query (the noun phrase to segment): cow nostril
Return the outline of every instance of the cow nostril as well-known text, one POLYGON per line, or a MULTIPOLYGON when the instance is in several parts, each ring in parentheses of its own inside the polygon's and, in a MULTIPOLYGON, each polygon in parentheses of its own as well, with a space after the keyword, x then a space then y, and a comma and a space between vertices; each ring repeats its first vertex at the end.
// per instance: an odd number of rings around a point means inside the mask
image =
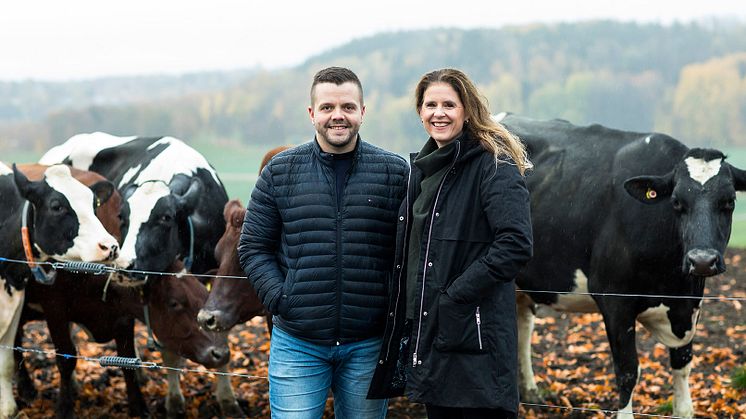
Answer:
POLYGON ((211 352, 212 357, 217 361, 221 361, 225 358, 226 358, 229 353, 228 349, 213 348, 211 352))

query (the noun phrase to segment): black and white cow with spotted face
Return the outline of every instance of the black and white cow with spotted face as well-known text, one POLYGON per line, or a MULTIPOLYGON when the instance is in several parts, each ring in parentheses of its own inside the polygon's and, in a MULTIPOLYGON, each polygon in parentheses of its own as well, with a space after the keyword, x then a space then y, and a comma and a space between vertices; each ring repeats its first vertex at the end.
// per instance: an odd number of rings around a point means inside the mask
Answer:
POLYGON ((691 149, 664 134, 626 132, 595 125, 580 127, 561 120, 541 121, 503 114, 495 118, 525 142, 535 169, 528 177, 534 235, 534 257, 516 281, 521 291, 518 297, 520 381, 521 398, 525 402, 540 401, 531 366, 530 346, 534 304, 544 304, 561 311, 602 312, 612 353, 617 385, 620 394, 619 417, 632 418, 633 391, 639 378, 638 360, 635 343, 635 326, 638 321, 660 342, 669 348, 673 379, 675 416, 692 417, 693 409, 688 383, 692 356, 692 342, 700 312, 706 278, 725 271, 723 253, 729 240, 737 190, 746 190, 746 173, 728 163, 720 151, 708 149, 691 149), (633 294, 637 296, 581 295, 572 293, 633 294), (546 289, 551 293, 532 292, 546 289))
POLYGON ((202 273, 217 266, 214 256, 214 248, 225 229, 222 211, 228 199, 223 185, 214 169, 201 154, 180 140, 170 137, 118 137, 98 132, 77 135, 47 152, 39 162, 43 164, 65 163, 77 168, 97 172, 112 180, 125 199, 122 232, 124 238, 117 265, 133 270, 165 272, 177 258, 192 260, 191 272, 202 273))
MULTIPOLYGON (((17 261, 28 261, 22 238, 23 217, 25 213, 29 247, 35 262, 53 259, 65 261, 106 262, 117 258, 119 247, 116 239, 106 231, 94 213, 95 203, 106 202, 113 190, 113 185, 107 181, 99 182, 89 188, 73 178, 68 167, 63 165, 52 166, 46 169, 43 180, 34 182, 18 171, 0 163, 0 257, 17 261)), ((17 410, 11 381, 14 369, 12 350, 6 348, 13 346, 18 323, 23 305, 25 283, 34 278, 27 264, 0 260, 0 417, 12 417, 17 410)))

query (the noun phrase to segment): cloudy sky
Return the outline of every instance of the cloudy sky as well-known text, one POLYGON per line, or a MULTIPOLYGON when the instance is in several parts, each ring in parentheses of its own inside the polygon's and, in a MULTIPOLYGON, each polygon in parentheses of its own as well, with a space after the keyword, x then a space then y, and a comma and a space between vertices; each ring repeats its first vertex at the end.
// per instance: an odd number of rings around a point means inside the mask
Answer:
POLYGON ((577 0, 527 0, 508 2, 489 0, 428 0, 388 0, 321 2, 317 1, 187 0, 62 0, 9 0, 0 5, 0 80, 40 79, 45 80, 79 79, 115 75, 152 74, 245 68, 259 65, 267 69, 292 66, 315 54, 353 39, 385 31, 442 27, 476 28, 542 22, 574 21, 600 18, 668 23, 726 17, 746 21, 746 2, 737 0, 577 0))

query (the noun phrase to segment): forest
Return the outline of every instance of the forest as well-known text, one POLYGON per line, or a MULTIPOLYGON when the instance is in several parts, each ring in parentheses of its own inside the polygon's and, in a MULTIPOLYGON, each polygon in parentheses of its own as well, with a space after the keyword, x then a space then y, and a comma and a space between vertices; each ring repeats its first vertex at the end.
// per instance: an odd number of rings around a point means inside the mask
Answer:
POLYGON ((313 73, 329 64, 352 68, 363 81, 367 111, 361 134, 371 142, 401 153, 414 150, 422 140, 412 96, 414 86, 423 73, 441 67, 459 67, 473 78, 489 101, 492 112, 510 111, 537 118, 563 118, 577 124, 599 123, 620 129, 666 132, 690 146, 735 147, 746 145, 746 23, 719 21, 667 25, 609 21, 534 25, 468 30, 445 28, 385 33, 358 39, 318 55, 294 67, 268 70, 263 68, 172 76, 136 76, 65 82, 21 81, 0 83, 0 150, 27 149, 39 153, 79 132, 104 131, 119 135, 172 135, 190 142, 255 146, 295 144, 309 140, 312 133, 307 121, 308 92, 313 73))

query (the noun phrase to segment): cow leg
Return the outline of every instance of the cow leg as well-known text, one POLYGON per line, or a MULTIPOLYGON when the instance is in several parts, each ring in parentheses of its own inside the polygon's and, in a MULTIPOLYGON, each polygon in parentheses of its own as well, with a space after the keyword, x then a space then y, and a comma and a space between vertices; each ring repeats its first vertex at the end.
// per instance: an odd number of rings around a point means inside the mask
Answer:
POLYGON ((24 291, 13 290, 13 295, 9 295, 2 283, 0 283, 0 394, 0 418, 12 417, 16 415, 18 409, 14 397, 12 381, 15 366, 14 359, 13 349, 8 349, 14 344, 21 315, 24 298, 24 291))
POLYGON ((691 369, 692 351, 692 342, 678 348, 669 348, 670 359, 672 370, 674 393, 673 416, 680 417, 689 418, 693 417, 694 413, 693 405, 690 392, 688 380, 691 369))
MULTIPOLYGON (((127 368, 122 369, 125 381, 129 408, 129 415, 137 417, 147 417, 149 413, 147 406, 141 391, 141 387, 142 381, 140 380, 141 370, 139 369, 135 370, 127 368)), ((134 341, 134 319, 127 319, 116 325, 115 334, 115 340, 117 348, 117 354, 124 357, 135 358, 139 357, 137 353, 134 341)))
POLYGON ((71 332, 70 323, 63 320, 59 321, 62 317, 49 311, 48 316, 47 324, 51 338, 57 353, 74 355, 71 357, 59 356, 55 358, 60 375, 59 393, 56 408, 56 418, 70 418, 74 417, 74 401, 78 393, 78 386, 74 374, 77 362, 76 356, 77 354, 77 349, 72 339, 71 332))
POLYGON ((166 403, 167 418, 181 418, 186 416, 185 400, 180 387, 180 372, 169 368, 183 368, 183 359, 176 354, 165 349, 161 350, 164 366, 168 367, 167 372, 168 393, 166 403))
MULTIPOLYGON (((26 366, 24 355, 21 351, 14 351, 14 357, 16 368, 16 387, 20 399, 27 403, 31 403, 36 398, 38 393, 34 386, 33 381, 26 366)), ((15 347, 22 347, 22 343, 24 334, 24 326, 25 322, 22 317, 18 326, 14 344, 15 347)))
POLYGON ((634 313, 620 303, 614 309, 615 314, 602 308, 603 317, 612 354, 616 379, 619 395, 619 412, 616 418, 623 419, 634 419, 632 404, 633 392, 640 375, 639 365, 636 347, 636 338, 634 313))
MULTIPOLYGON (((225 417, 236 418, 240 417, 241 418, 246 417, 242 410, 238 404, 228 375, 218 374, 216 378, 215 391, 215 396, 219 403, 222 413, 225 417)), ((224 365, 219 367, 218 371, 222 373, 227 373, 229 364, 224 365)))
POLYGON ((533 333, 535 316, 533 310, 534 306, 529 297, 520 292, 517 297, 517 309, 518 341, 519 379, 520 401, 527 403, 541 403, 543 400, 539 393, 538 387, 535 382, 531 356, 531 338, 533 333))

